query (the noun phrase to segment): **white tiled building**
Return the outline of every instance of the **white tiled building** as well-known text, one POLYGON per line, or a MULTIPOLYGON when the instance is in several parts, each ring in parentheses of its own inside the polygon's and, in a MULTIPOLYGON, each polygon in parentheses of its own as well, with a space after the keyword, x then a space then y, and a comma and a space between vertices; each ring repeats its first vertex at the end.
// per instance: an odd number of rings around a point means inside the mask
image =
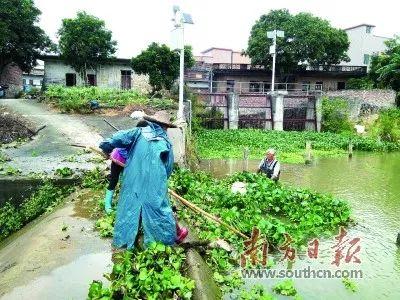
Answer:
POLYGON ((389 39, 388 37, 377 36, 373 34, 374 25, 366 24, 362 24, 345 29, 349 39, 350 45, 347 53, 351 61, 341 63, 342 65, 361 66, 368 66, 372 55, 378 53, 383 52, 386 48, 385 43, 383 43, 389 39))

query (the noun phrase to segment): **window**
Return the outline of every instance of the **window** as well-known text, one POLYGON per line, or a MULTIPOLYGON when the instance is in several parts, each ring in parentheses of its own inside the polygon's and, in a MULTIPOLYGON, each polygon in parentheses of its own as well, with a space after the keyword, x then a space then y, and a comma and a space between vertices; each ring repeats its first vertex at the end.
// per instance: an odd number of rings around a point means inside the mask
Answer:
POLYGON ((23 79, 23 85, 26 85, 26 79, 23 79))
POLYGON ((263 92, 265 93, 269 91, 270 91, 271 87, 271 83, 270 83, 266 81, 264 81, 263 84, 263 92))
POLYGON ((366 32, 367 34, 371 33, 372 27, 373 26, 366 26, 366 32))
POLYGON ((315 90, 322 90, 323 88, 323 82, 321 81, 317 81, 315 85, 315 90))
POLYGON ((251 81, 250 80, 249 88, 249 92, 255 93, 260 92, 260 84, 259 82, 251 81))
POLYGON ((29 85, 33 85, 33 79, 29 79, 29 85))
POLYGON ((75 86, 76 84, 76 74, 74 73, 66 73, 66 86, 75 86))
POLYGON ((312 82, 308 81, 302 81, 302 91, 308 91, 310 88, 310 83, 312 82))
POLYGON ((345 88, 345 82, 337 82, 337 90, 344 90, 345 88))
POLYGON ((248 65, 246 64, 240 64, 240 69, 244 70, 242 69, 248 69, 248 65))
POLYGON ((368 54, 364 54, 364 63, 365 65, 369 65, 370 57, 370 55, 368 54))
POLYGON ((227 80, 226 84, 227 86, 227 92, 233 92, 234 90, 235 81, 233 80, 227 80))
POLYGON ((89 86, 97 86, 97 84, 96 75, 94 74, 87 74, 87 82, 89 86))
POLYGON ((121 88, 124 89, 131 89, 131 70, 121 70, 121 88))

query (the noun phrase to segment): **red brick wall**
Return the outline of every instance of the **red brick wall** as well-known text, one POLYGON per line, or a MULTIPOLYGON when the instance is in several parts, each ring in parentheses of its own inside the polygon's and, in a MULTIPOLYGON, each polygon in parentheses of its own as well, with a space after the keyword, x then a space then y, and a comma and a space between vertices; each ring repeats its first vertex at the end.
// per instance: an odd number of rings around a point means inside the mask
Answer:
POLYGON ((22 70, 14 63, 10 63, 4 68, 0 78, 0 83, 2 84, 6 84, 10 87, 6 90, 6 98, 13 98, 18 92, 22 90, 22 70))

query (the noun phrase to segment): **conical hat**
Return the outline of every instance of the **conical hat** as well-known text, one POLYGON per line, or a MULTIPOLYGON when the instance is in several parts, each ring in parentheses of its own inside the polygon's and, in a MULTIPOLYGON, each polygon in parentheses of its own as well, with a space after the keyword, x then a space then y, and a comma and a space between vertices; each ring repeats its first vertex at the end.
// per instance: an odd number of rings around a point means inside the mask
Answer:
POLYGON ((163 126, 169 127, 176 128, 177 126, 171 123, 170 118, 171 120, 169 113, 166 111, 159 111, 152 115, 153 116, 144 115, 143 117, 145 120, 159 124, 163 126))

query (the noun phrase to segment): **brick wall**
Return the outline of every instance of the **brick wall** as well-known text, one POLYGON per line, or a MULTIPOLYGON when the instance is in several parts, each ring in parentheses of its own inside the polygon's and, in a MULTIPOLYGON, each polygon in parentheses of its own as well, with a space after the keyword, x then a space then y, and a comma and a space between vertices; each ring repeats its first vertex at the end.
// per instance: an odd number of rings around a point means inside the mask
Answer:
POLYGON ((16 94, 22 90, 22 71, 17 64, 13 63, 11 63, 6 66, 5 67, 1 75, 0 82, 2 84, 6 84, 10 87, 6 90, 6 93, 5 97, 8 98, 14 98, 16 94))

